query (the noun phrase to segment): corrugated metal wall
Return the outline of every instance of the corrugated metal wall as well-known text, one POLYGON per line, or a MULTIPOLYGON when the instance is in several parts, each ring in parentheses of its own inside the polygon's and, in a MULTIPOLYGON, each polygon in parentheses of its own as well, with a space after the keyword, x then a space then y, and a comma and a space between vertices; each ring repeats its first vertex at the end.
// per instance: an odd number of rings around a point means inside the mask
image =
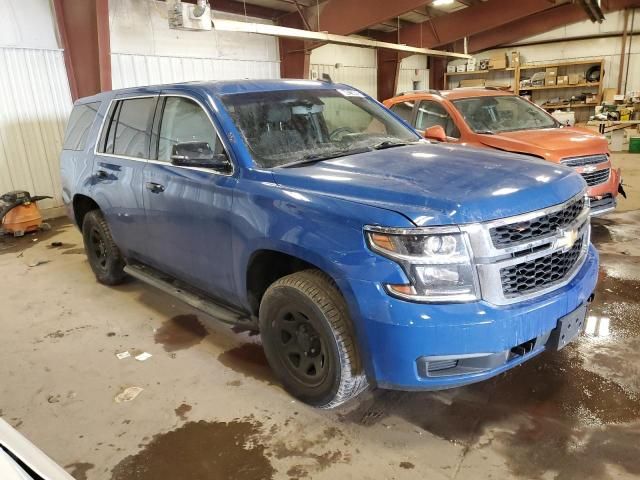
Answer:
POLYGON ((124 53, 112 53, 112 73, 113 89, 136 86, 199 80, 223 80, 249 78, 270 79, 279 78, 280 74, 279 61, 267 61, 209 58, 202 58, 128 54, 124 53))
POLYGON ((429 88, 429 72, 427 68, 427 58, 423 55, 413 55, 402 59, 399 71, 397 90, 396 93, 406 92, 414 90, 414 82, 418 82, 416 87, 421 90, 429 88))
MULTIPOLYGON (((4 47, 0 47, 0 131, 0 194, 17 189, 24 189, 39 195, 50 195, 55 198, 38 203, 43 210, 62 206, 58 156, 61 149, 64 130, 72 104, 62 51, 58 50, 4 47)), ((49 216, 61 213, 59 208, 44 213, 49 216)))
POLYGON ((377 67, 355 66, 342 66, 336 69, 335 65, 315 64, 311 64, 311 78, 318 79, 322 78, 322 74, 328 74, 333 81, 350 85, 363 91, 374 98, 377 97, 377 67))

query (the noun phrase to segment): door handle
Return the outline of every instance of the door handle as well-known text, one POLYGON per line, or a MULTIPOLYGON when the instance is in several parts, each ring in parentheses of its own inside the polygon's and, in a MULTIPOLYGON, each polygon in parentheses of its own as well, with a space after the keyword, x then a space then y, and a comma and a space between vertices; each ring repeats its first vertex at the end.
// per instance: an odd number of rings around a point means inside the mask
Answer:
POLYGON ((153 193, 161 193, 165 190, 165 186, 154 182, 148 182, 144 184, 146 188, 153 193))
POLYGON ((104 170, 99 170, 96 172, 96 176, 100 179, 107 179, 109 176, 108 172, 107 172, 104 170))

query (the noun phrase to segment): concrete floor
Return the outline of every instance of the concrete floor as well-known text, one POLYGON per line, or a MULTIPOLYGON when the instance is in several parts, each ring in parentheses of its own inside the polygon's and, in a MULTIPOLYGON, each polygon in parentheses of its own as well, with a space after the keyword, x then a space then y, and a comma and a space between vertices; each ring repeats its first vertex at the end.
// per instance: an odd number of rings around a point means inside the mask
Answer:
MULTIPOLYGON (((0 239, 0 270, 4 279, 0 308, 0 415, 68 470, 77 479, 287 479, 291 478, 418 479, 619 479, 640 477, 640 210, 631 209, 594 222, 593 238, 602 255, 601 278, 585 336, 559 353, 543 355, 504 375, 477 385, 439 393, 369 392, 356 403, 334 412, 317 411, 291 399, 273 379, 256 338, 232 329, 135 280, 114 289, 97 284, 84 257, 79 232, 65 221, 53 221, 53 230, 21 239, 0 239), (147 361, 115 358, 122 351, 153 354, 147 361), (133 400, 122 395, 130 386, 144 389, 133 400)), ((637 156, 615 157, 628 179, 637 156)), ((628 188, 633 206, 639 203, 640 178, 628 188)))

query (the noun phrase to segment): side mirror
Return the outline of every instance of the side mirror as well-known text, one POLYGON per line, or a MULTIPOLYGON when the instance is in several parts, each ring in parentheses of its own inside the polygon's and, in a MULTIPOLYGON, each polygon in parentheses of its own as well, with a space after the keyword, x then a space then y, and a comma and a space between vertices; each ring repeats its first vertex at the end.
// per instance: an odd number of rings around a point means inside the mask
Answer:
POLYGON ((217 170, 224 170, 228 169, 230 165, 230 161, 225 153, 214 153, 208 142, 201 142, 196 141, 190 142, 178 143, 172 147, 171 164, 178 166, 182 166, 206 168, 217 170))
POLYGON ((426 129, 423 134, 425 138, 441 142, 447 142, 447 136, 445 131, 443 127, 439 125, 435 125, 426 129))

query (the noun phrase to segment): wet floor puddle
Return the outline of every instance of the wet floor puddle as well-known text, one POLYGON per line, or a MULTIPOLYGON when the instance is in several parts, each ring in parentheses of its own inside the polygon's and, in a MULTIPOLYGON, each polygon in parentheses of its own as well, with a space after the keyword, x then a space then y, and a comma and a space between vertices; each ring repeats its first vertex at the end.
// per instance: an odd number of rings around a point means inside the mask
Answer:
POLYGON ((190 314, 178 315, 164 322, 162 326, 156 330, 154 338, 156 344, 162 344, 165 351, 169 352, 173 352, 191 347, 200 343, 208 334, 207 330, 196 315, 190 314))
POLYGON ((275 383, 275 378, 271 369, 268 364, 264 351, 261 345, 252 343, 247 343, 228 350, 219 355, 218 359, 222 364, 247 377, 271 384, 275 383))
POLYGON ((275 471, 259 438, 261 423, 250 419, 225 422, 189 422, 177 429, 164 434, 156 435, 141 451, 122 460, 112 471, 112 480, 200 479, 251 480, 273 478, 275 471))

